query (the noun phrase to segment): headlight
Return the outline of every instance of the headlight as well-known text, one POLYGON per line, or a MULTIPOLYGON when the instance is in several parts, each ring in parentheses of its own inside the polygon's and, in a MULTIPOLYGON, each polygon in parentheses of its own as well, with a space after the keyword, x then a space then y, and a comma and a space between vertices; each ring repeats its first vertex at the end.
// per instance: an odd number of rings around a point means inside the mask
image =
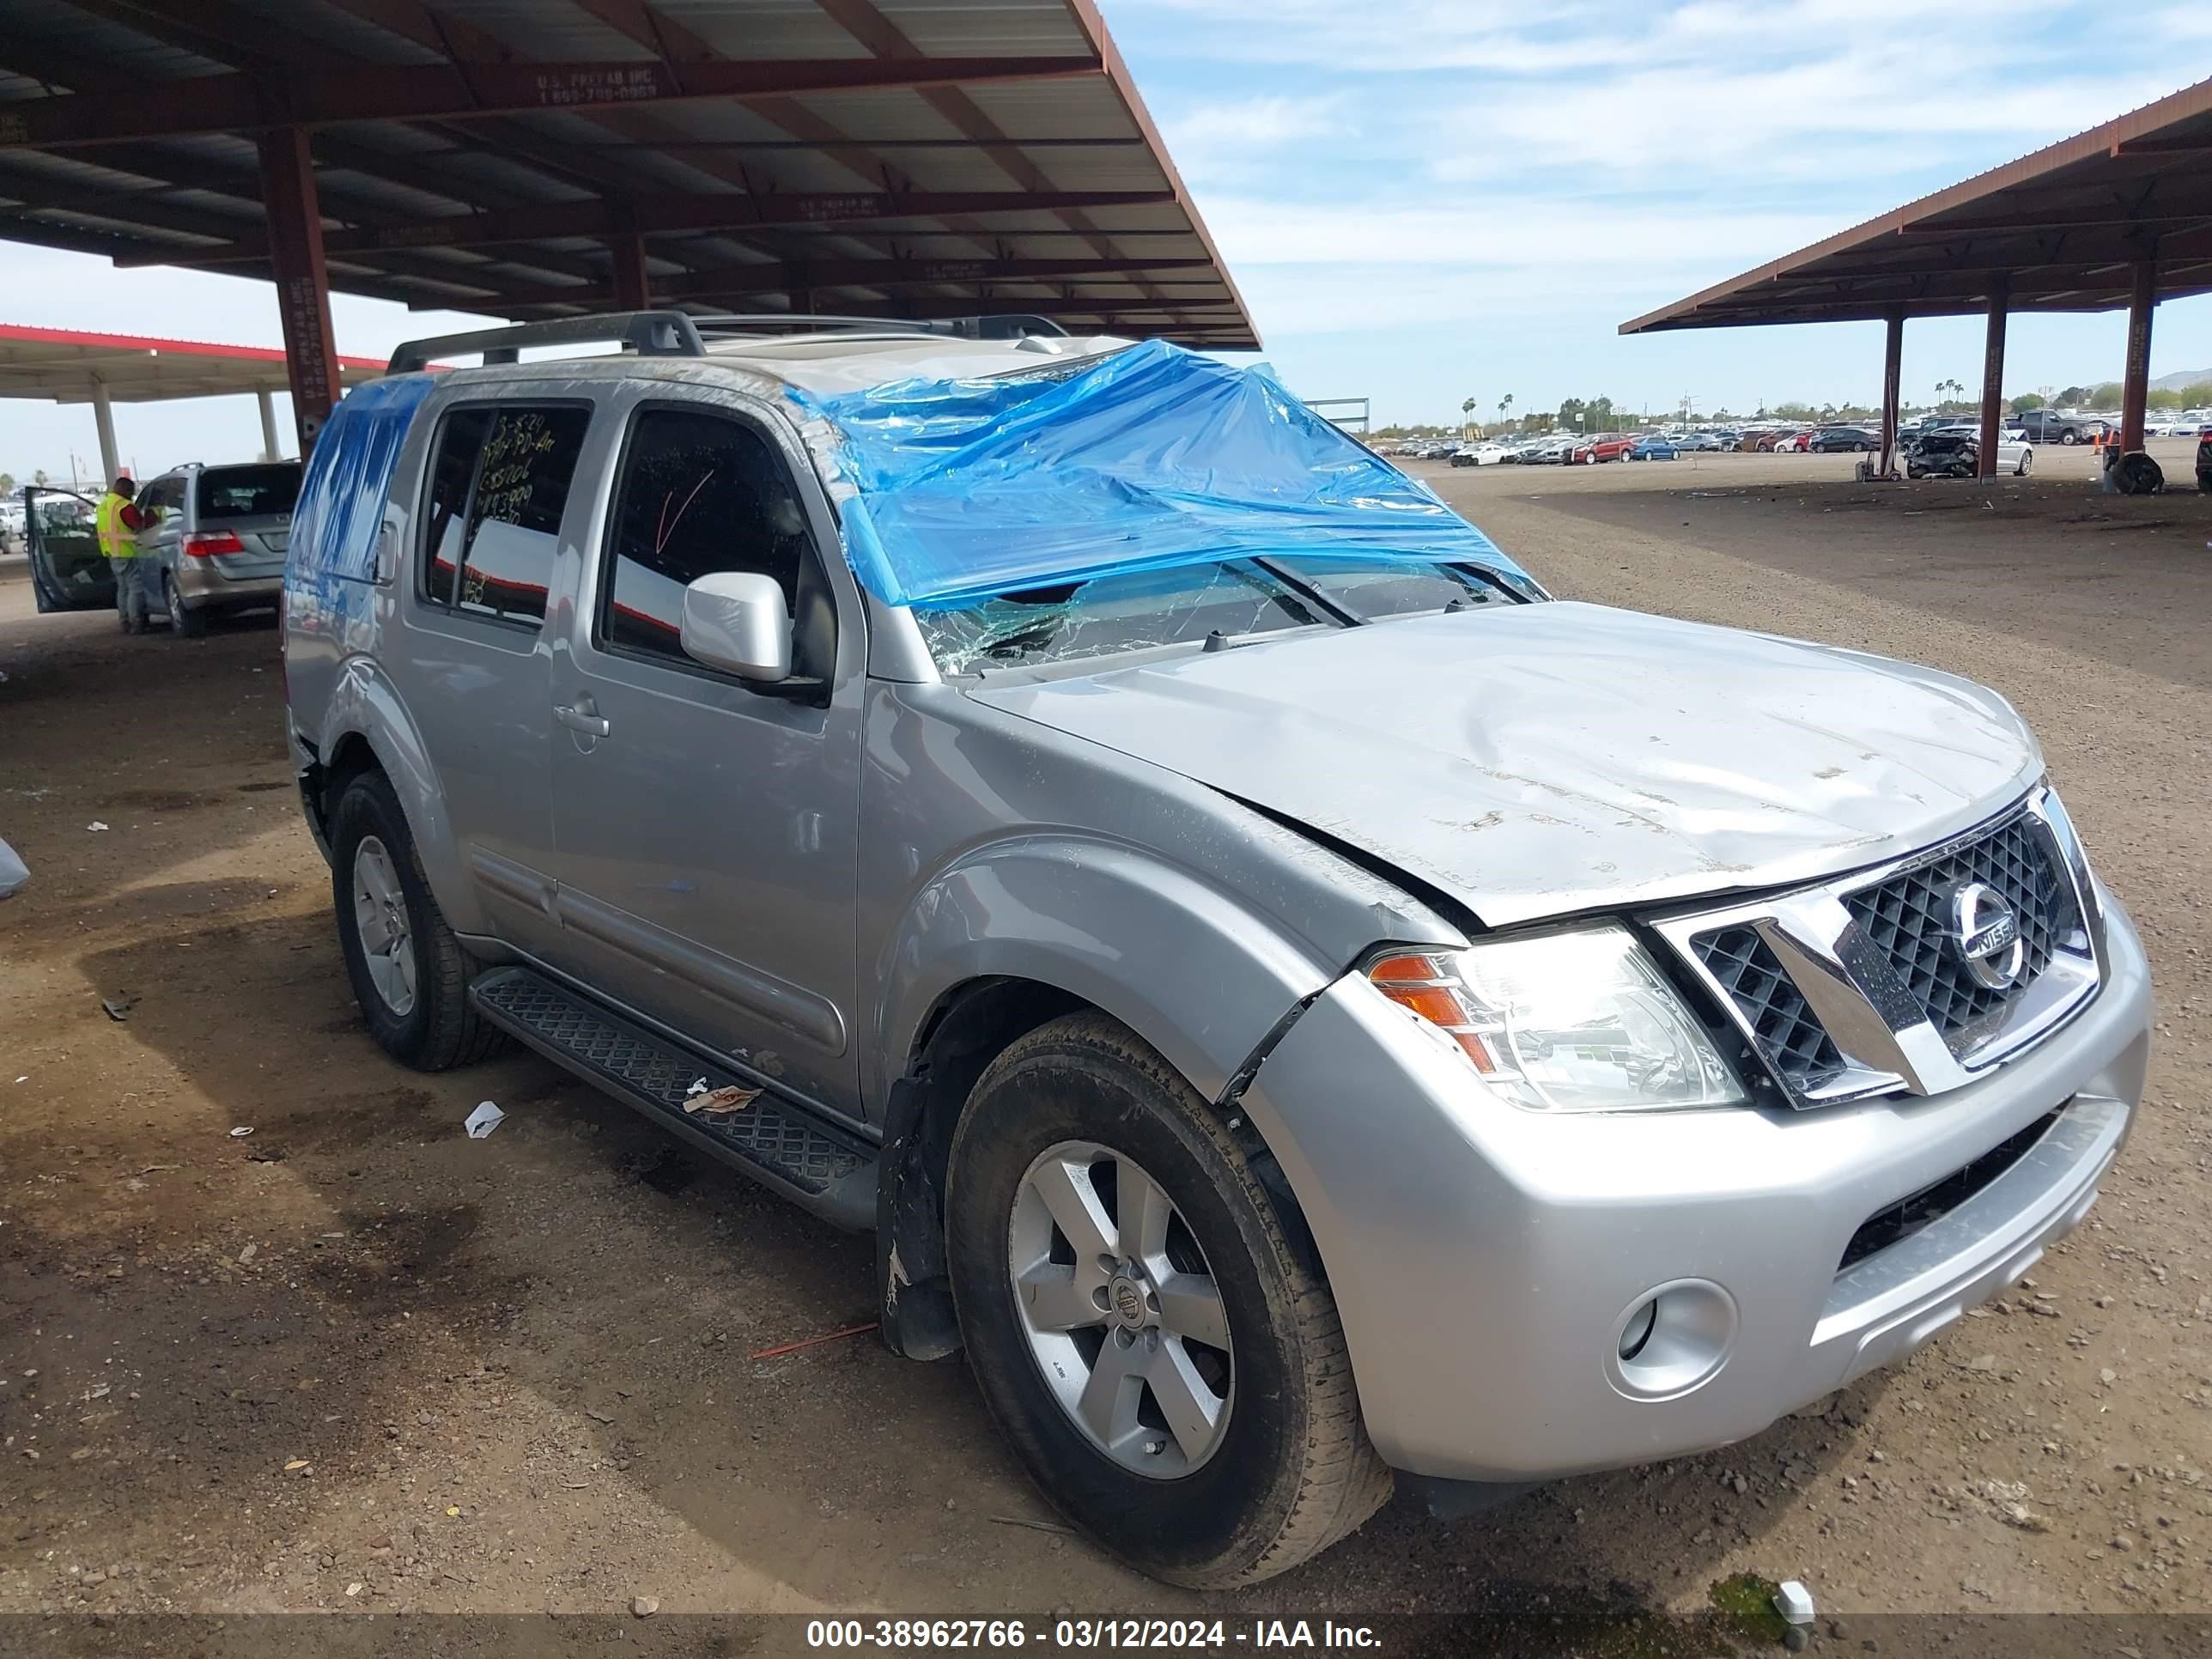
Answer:
POLYGON ((1553 1112, 1664 1109, 1741 1104, 1747 1097, 1701 1027, 1640 944, 1621 926, 1485 943, 1452 953, 1393 950, 1372 961, 1367 974, 1377 989, 1453 1039, 1492 1091, 1523 1109, 1553 1112))

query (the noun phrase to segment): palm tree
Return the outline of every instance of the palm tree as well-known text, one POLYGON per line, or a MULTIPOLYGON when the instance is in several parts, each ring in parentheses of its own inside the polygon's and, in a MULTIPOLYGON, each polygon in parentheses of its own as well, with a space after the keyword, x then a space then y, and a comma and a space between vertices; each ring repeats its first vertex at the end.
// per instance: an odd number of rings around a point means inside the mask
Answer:
POLYGON ((1473 424, 1472 416, 1479 405, 1477 400, 1472 396, 1464 400, 1462 406, 1463 417, 1463 435, 1470 435, 1473 424))
POLYGON ((1501 425, 1505 425, 1509 412, 1514 402, 1514 395, 1509 392, 1503 397, 1498 405, 1501 425))

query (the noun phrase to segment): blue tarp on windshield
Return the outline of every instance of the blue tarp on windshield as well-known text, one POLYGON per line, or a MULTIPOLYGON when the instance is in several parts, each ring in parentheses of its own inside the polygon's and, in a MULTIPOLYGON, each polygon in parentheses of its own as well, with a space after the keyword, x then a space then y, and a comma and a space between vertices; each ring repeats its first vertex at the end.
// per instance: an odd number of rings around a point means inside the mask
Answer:
POLYGON ((1122 572, 1267 555, 1478 564, 1516 575, 1522 569, 1436 495, 1301 404, 1266 368, 1241 368, 1155 340, 1095 361, 1071 374, 1041 363, 1037 374, 959 380, 913 380, 825 398, 792 394, 842 431, 842 463, 860 495, 842 507, 848 555, 860 578, 881 600, 899 605, 945 604, 1122 572))

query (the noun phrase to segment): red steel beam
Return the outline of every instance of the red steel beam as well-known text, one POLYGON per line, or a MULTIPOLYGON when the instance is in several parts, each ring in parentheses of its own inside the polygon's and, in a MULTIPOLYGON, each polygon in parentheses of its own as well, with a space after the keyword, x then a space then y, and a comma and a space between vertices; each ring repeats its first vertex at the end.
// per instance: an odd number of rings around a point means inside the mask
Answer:
MULTIPOLYGON (((647 195, 619 203, 604 199, 538 204, 326 233, 325 249, 335 254, 394 249, 476 246, 555 238, 610 236, 625 219, 641 234, 709 232, 783 225, 855 225, 880 220, 941 217, 947 215, 1035 211, 1065 206, 1154 205, 1174 200, 1167 192, 1149 191, 1094 191, 1041 193, 1018 191, 942 191, 647 195)), ((246 237, 180 258, 148 258, 144 263, 208 268, 255 262, 268 257, 264 239, 246 237)))
POLYGON ((635 222, 625 210, 617 209, 617 222, 612 228, 608 244, 611 269, 611 290, 616 309, 631 311, 647 309, 650 303, 651 282, 643 240, 635 222))
POLYGON ((2157 286, 2155 263, 2143 259, 2133 267, 2123 391, 2121 453, 2134 453, 2143 447, 2153 315, 2157 286))
POLYGON ((307 456, 339 393, 340 381, 330 308, 328 280, 321 240, 321 225, 307 133, 295 128, 264 134, 258 142, 266 207, 271 234, 271 260, 277 291, 300 454, 307 456))
POLYGON ((2009 284, 2001 278, 1993 283, 1988 302, 1980 415, 1978 477, 1992 479, 1996 472, 1998 444, 2001 430, 2002 391, 2009 284))
MULTIPOLYGON (((879 290, 1000 282, 1035 282, 1209 268, 1212 262, 1200 256, 1170 258, 1060 259, 1037 258, 913 260, 909 259, 860 259, 794 262, 774 261, 694 272, 654 283, 660 301, 722 300, 811 289, 862 288, 879 290)), ((549 305, 607 306, 616 297, 605 286, 586 283, 493 292, 469 305, 503 314, 509 308, 531 308, 549 305)))
POLYGON ((0 104, 0 148, 57 149, 130 140, 382 120, 465 120, 541 111, 579 112, 681 101, 893 88, 927 88, 969 82, 1027 81, 1097 75, 1100 63, 1089 56, 720 60, 684 65, 681 81, 668 64, 654 62, 362 64, 342 72, 301 69, 278 78, 233 73, 135 85, 128 97, 51 96, 0 104))
POLYGON ((1901 310, 1894 311, 1887 318, 1882 392, 1881 444, 1877 477, 1887 479, 1893 474, 1898 425, 1900 410, 1902 340, 1905 316, 1901 310))

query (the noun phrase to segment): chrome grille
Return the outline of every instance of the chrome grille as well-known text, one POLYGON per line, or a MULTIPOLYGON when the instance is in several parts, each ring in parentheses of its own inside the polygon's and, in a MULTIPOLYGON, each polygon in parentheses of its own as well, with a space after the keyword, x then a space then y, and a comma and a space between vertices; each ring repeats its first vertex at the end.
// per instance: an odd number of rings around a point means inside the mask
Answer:
POLYGON ((1818 1088, 1844 1069, 1844 1056, 1771 951, 1751 927, 1731 927, 1696 937, 1692 945, 1699 960, 1734 1003, 1769 1062, 1793 1091, 1804 1094, 1818 1088))
POLYGON ((1889 959, 1910 994, 1955 1052, 1970 1042, 1972 1030, 2024 994, 2049 965, 2055 945, 2069 916, 2055 853, 2034 820, 2021 816, 1976 841, 1949 849, 1938 859, 1846 896, 1844 906, 1889 959), (1967 972, 1951 941, 1950 897, 1960 885, 1984 883, 1997 893, 2014 913, 2026 948, 2022 972, 2014 984, 1996 990, 1981 985, 1967 972))
POLYGON ((1786 1100, 1802 1109, 1902 1091, 1927 1096, 1954 1089, 2052 1031, 2095 996, 2102 981, 2102 926, 2069 819, 2048 787, 1958 839, 1851 876, 1716 908, 1653 916, 1648 924, 1678 951, 1686 970, 1705 987, 1786 1100), (2021 973, 2014 984, 1995 991, 1979 984, 1960 958, 1953 902, 1961 884, 1979 883, 2009 907, 2021 938, 2021 973))

